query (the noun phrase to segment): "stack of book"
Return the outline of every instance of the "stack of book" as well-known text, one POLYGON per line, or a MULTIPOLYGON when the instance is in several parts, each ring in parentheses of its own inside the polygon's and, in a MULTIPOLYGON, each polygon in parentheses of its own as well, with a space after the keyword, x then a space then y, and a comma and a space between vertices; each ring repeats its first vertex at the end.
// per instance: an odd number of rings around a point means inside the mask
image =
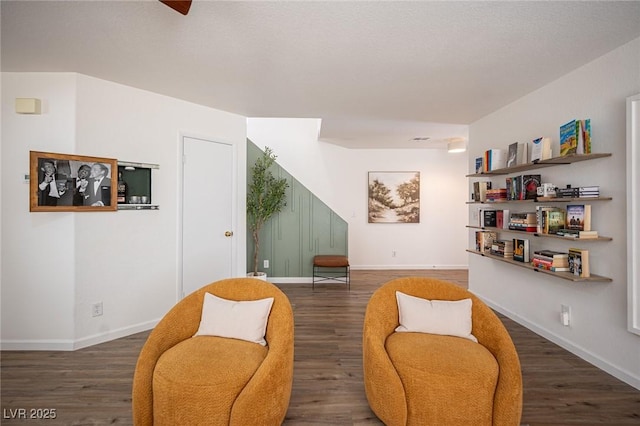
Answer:
POLYGON ((512 259, 514 255, 513 244, 513 240, 497 240, 493 242, 490 252, 491 254, 502 257, 512 259))
POLYGON ((577 198, 580 196, 580 192, 579 188, 574 188, 569 185, 568 184, 566 188, 557 188, 556 192, 556 196, 560 198, 577 198))
POLYGON ((590 277, 589 264, 589 254, 588 250, 574 248, 569 249, 568 257, 569 271, 576 276, 581 277, 590 277))
POLYGON ((569 254, 550 250, 540 250, 534 252, 534 254, 531 263, 534 267, 555 272, 567 272, 570 270, 569 265, 569 254))
POLYGON ((580 187, 578 190, 578 196, 581 198, 598 198, 600 194, 599 193, 599 186, 586 186, 584 187, 580 187))
POLYGON ((497 233, 490 231, 476 231, 476 251, 483 253, 490 253, 493 243, 497 238, 497 233))
POLYGON ((486 201, 489 202, 493 202, 506 201, 507 199, 507 192, 506 188, 501 188, 497 189, 487 189, 486 192, 486 201))
POLYGON ((509 221, 509 230, 515 230, 529 232, 537 232, 537 220, 535 212, 521 212, 517 213, 511 213, 509 221))
POLYGON ((568 238, 581 239, 598 239, 598 232, 594 230, 588 231, 582 231, 569 229, 561 229, 557 231, 557 236, 563 236, 568 238))

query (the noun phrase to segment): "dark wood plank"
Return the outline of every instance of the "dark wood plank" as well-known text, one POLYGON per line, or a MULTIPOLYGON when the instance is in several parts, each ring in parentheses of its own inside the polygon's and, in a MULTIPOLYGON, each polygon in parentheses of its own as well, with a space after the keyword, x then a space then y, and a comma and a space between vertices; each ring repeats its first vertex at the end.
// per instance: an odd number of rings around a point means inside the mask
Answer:
MULTIPOLYGON (((382 284, 392 278, 403 276, 434 276, 467 287, 467 271, 436 270, 418 271, 352 271, 351 291, 343 284, 321 283, 313 291, 310 284, 283 284, 278 286, 288 295, 294 308, 295 322, 295 357, 293 389, 285 425, 382 425, 368 407, 364 391, 362 372, 361 332, 366 305, 372 293, 382 284)), ((84 425, 131 424, 131 383, 137 356, 149 332, 144 332, 110 342, 72 352, 32 351, 2 351, 0 356, 2 424, 84 425), (41 421, 5 418, 17 408, 56 408, 57 419, 41 421)), ((530 426, 571 425, 640 425, 640 392, 505 317, 501 316, 515 343, 522 363, 524 386, 524 406, 522 423, 530 426)))

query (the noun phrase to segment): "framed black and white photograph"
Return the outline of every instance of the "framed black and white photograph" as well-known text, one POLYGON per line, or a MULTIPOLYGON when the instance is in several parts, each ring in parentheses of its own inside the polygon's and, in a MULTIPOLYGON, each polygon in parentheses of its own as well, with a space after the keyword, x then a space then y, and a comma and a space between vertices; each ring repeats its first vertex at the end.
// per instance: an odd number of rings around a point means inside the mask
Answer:
POLYGON ((368 223, 420 223, 420 172, 415 171, 399 172, 373 171, 368 173, 368 223))
POLYGON ((117 175, 117 160, 113 159, 87 156, 30 151, 30 212, 81 211, 117 211, 117 175))

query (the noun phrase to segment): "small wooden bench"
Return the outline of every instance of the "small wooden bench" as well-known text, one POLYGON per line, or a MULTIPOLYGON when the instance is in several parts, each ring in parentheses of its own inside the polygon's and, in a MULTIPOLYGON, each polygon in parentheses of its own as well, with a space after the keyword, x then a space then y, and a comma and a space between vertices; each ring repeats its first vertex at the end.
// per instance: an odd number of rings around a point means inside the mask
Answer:
POLYGON ((343 255, 316 255, 313 259, 313 269, 312 288, 315 288, 315 283, 329 280, 343 282, 346 284, 348 289, 350 290, 350 267, 348 257, 343 255), (329 269, 323 272, 322 268, 329 269), (341 270, 338 272, 335 270, 341 270))

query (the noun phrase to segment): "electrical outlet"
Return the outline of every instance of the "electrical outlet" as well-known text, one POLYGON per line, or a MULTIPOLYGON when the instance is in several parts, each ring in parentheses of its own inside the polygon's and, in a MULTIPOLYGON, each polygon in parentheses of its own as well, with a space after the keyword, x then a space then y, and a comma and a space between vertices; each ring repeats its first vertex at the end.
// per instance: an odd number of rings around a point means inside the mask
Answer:
POLYGON ((569 327, 571 322, 571 307, 568 305, 563 305, 565 304, 561 305, 561 315, 560 319, 563 326, 569 327))
POLYGON ((103 315, 103 303, 101 302, 97 302, 99 303, 96 303, 91 306, 92 312, 92 316, 95 317, 103 315))
POLYGON ((264 260, 263 263, 263 267, 265 268, 269 268, 269 260, 264 260))
POLYGON ((394 257, 395 258, 397 253, 394 249, 392 252, 392 257, 394 257))

